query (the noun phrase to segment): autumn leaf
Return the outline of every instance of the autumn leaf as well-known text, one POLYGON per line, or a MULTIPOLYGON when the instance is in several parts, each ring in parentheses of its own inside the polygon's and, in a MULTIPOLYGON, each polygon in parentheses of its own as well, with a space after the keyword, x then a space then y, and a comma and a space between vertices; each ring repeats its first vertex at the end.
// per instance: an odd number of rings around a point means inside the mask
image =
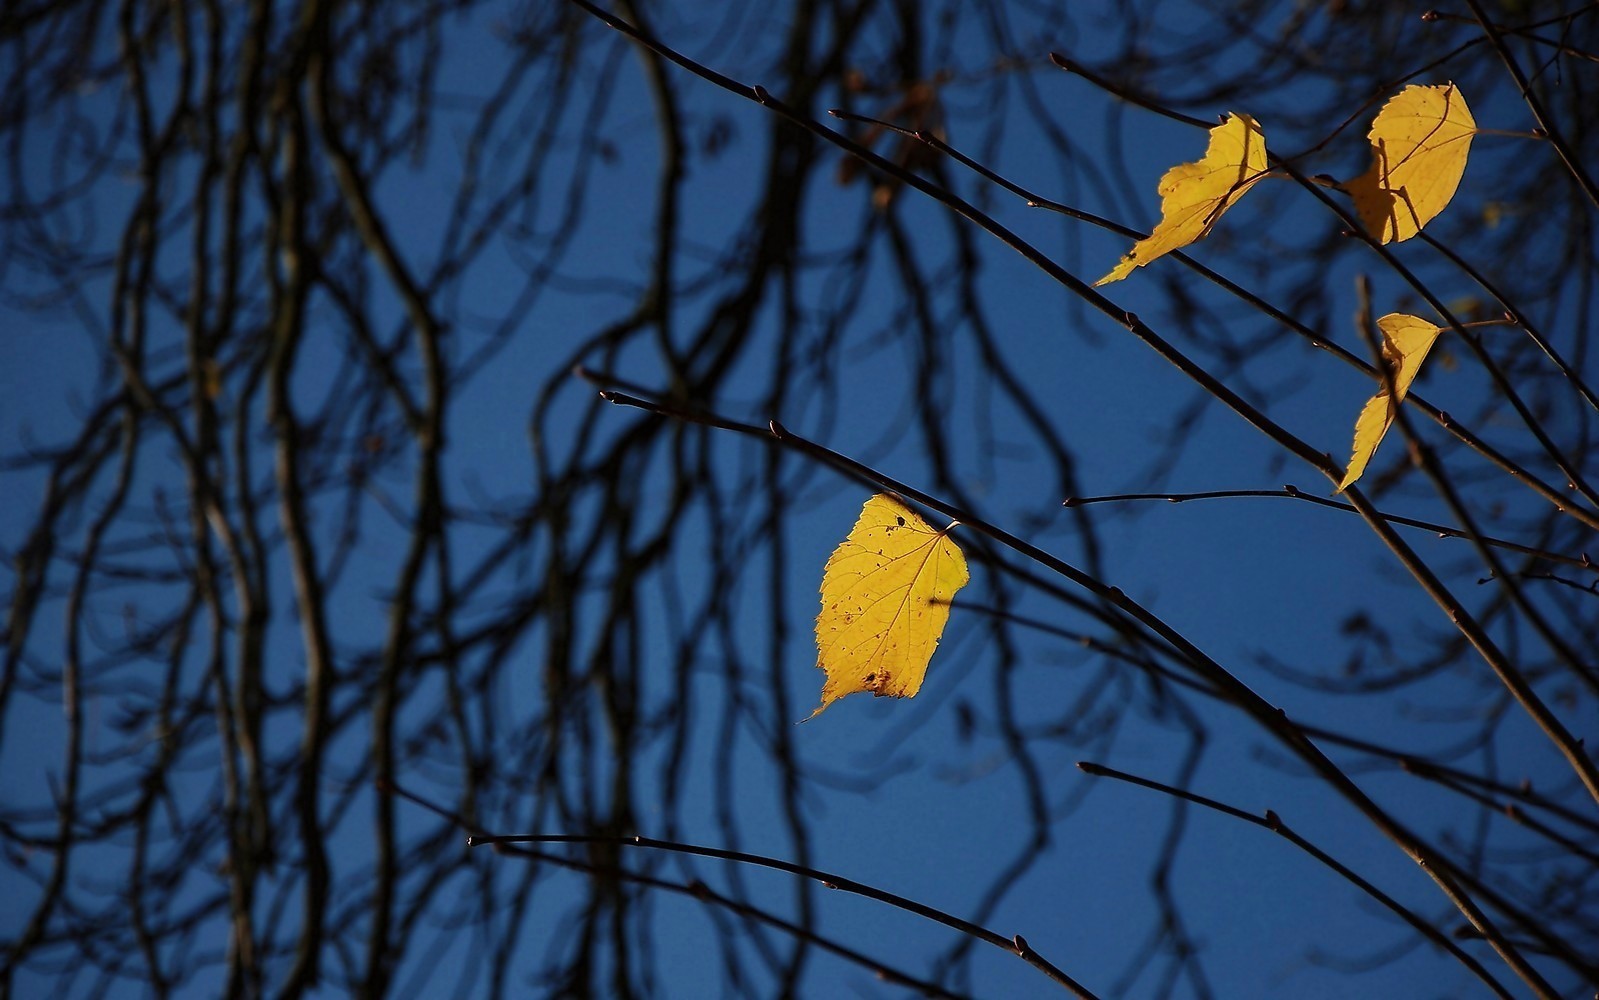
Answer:
POLYGON ((1460 91, 1452 84, 1437 86, 1411 85, 1389 100, 1374 120, 1368 136, 1372 149, 1372 163, 1367 172, 1343 185, 1352 198, 1363 226, 1383 243, 1397 242, 1412 238, 1450 203, 1464 172, 1476 125, 1460 91))
POLYGON ((843 695, 867 690, 878 696, 912 697, 920 690, 930 658, 947 622, 951 598, 969 579, 965 558, 945 530, 937 531, 895 497, 879 493, 868 500, 848 537, 834 550, 825 567, 821 588, 821 611, 817 619, 818 666, 827 675, 814 717, 843 695))
POLYGON ((1345 476, 1337 488, 1340 493, 1360 478, 1394 419, 1397 406, 1402 403, 1424 360, 1441 332, 1439 327, 1417 317, 1395 313, 1383 316, 1376 321, 1383 338, 1382 351, 1384 362, 1392 372, 1394 393, 1391 399, 1386 383, 1364 407, 1356 422, 1352 455, 1345 476))
POLYGON ((1211 129, 1206 154, 1197 162, 1177 165, 1166 172, 1157 186, 1162 199, 1162 220, 1149 237, 1139 241, 1111 272, 1096 282, 1096 287, 1123 279, 1136 268, 1207 236, 1219 217, 1262 177, 1267 168, 1265 141, 1260 125, 1247 114, 1229 114, 1221 124, 1211 129))

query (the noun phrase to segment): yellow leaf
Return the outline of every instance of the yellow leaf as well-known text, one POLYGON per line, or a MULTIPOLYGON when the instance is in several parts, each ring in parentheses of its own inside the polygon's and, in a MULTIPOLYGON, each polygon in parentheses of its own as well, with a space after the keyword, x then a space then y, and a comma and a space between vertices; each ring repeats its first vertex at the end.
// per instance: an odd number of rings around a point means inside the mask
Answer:
POLYGON ((1429 351, 1439 336, 1440 328, 1417 317, 1394 313, 1377 319, 1377 325, 1383 336, 1382 351, 1384 362, 1393 374, 1395 395, 1390 399, 1387 384, 1364 406, 1356 422, 1352 456, 1345 475, 1337 488, 1340 493, 1360 478, 1394 419, 1396 408, 1404 399, 1429 351))
POLYGON ((1260 125, 1247 114, 1229 114, 1223 123, 1211 129, 1207 150, 1201 161, 1177 165, 1166 172, 1157 186, 1162 199, 1162 220, 1149 237, 1139 241, 1111 272, 1095 283, 1096 287, 1123 279, 1135 268, 1206 237, 1216 222, 1267 170, 1265 142, 1260 125))
POLYGON ((1475 122, 1459 90, 1452 83, 1440 86, 1411 85, 1387 102, 1374 120, 1368 136, 1372 149, 1372 163, 1367 172, 1345 184, 1364 227, 1384 244, 1409 239, 1446 207, 1454 195, 1466 167, 1475 122))
POLYGON ((920 690, 930 658, 948 619, 950 599, 970 579, 964 557, 946 531, 937 531, 895 497, 879 494, 868 500, 848 537, 834 550, 825 567, 821 588, 821 611, 817 619, 818 667, 826 672, 820 704, 812 718, 842 696, 865 690, 879 696, 912 697, 920 690))

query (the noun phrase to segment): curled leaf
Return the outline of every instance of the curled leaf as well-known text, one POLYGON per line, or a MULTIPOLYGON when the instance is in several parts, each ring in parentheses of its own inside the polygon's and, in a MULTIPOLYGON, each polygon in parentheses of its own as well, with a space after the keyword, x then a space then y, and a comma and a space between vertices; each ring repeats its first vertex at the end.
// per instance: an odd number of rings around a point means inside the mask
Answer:
POLYGON ((1393 421, 1397 406, 1402 403, 1428 352, 1439 336, 1440 327, 1414 316, 1395 313, 1383 316, 1376 321, 1383 338, 1382 345, 1383 360, 1392 373, 1394 394, 1391 399, 1386 383, 1365 405, 1356 422, 1352 456, 1343 479, 1337 488, 1340 493, 1360 478, 1393 421))
POLYGON ((1465 171, 1475 122, 1459 90, 1452 84, 1437 86, 1410 85, 1386 103, 1374 120, 1368 136, 1372 149, 1372 163, 1367 172, 1345 184, 1364 227, 1384 244, 1409 239, 1448 206, 1465 171))
POLYGON ((826 674, 819 705, 812 718, 838 698, 865 690, 879 696, 912 697, 920 690, 930 658, 947 622, 951 598, 970 579, 964 557, 946 531, 937 531, 895 497, 880 494, 868 499, 854 528, 826 562, 821 588, 821 610, 816 622, 819 666, 826 674))
POLYGON ((1200 161, 1174 166, 1164 174, 1157 189, 1162 199, 1162 220, 1148 237, 1138 242, 1109 273, 1095 283, 1096 287, 1123 279, 1135 268, 1207 236, 1218 219, 1266 172, 1267 165, 1265 141, 1261 127, 1250 115, 1229 114, 1221 124, 1211 129, 1205 156, 1200 161))

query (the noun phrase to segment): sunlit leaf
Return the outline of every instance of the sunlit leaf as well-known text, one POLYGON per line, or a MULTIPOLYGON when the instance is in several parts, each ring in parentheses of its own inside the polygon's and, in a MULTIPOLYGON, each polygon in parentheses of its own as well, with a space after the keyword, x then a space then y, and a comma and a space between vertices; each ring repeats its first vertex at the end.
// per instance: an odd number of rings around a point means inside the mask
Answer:
POLYGON ((1211 129, 1209 143, 1201 161, 1173 166, 1162 178, 1157 189, 1162 199, 1162 220, 1149 237, 1139 241, 1112 271, 1096 282, 1097 286, 1124 279, 1135 268, 1206 237, 1216 222, 1267 170, 1266 148, 1262 129, 1252 117, 1242 114, 1229 114, 1223 123, 1211 129))
POLYGON ((1364 227, 1383 243, 1403 241, 1415 235, 1450 203, 1463 175, 1476 126, 1462 95, 1453 84, 1434 86, 1411 85, 1387 102, 1374 120, 1368 136, 1372 149, 1372 163, 1367 172, 1345 184, 1364 227))
POLYGON ((1417 317, 1398 313, 1385 315, 1376 321, 1382 336, 1382 352, 1385 363, 1393 374, 1394 394, 1391 399, 1386 384, 1366 404, 1356 422, 1352 455, 1346 473, 1338 488, 1340 493, 1360 478, 1392 423, 1397 406, 1402 403, 1424 360, 1441 332, 1439 327, 1417 317))
POLYGON ((821 587, 821 611, 817 619, 818 665, 826 674, 819 705, 812 718, 842 696, 867 690, 878 696, 909 697, 917 694, 948 617, 950 600, 969 578, 964 556, 945 531, 935 530, 895 497, 879 494, 868 500, 848 537, 837 547, 826 564, 821 587))

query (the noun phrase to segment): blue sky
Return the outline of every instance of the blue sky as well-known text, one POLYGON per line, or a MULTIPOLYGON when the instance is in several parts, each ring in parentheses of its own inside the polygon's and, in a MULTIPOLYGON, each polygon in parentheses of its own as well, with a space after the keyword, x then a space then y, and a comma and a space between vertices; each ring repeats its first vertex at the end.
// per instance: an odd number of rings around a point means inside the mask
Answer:
MULTIPOLYGON (((956 607, 921 696, 905 703, 850 697, 787 735, 812 780, 801 796, 814 865, 964 916, 976 913, 998 872, 1029 848, 1028 787, 996 720, 1035 733, 1030 756, 1050 819, 1048 847, 984 922, 1031 945, 1089 987, 1109 993, 1158 918, 1149 883, 1173 817, 1167 798, 1079 773, 1079 758, 1175 782, 1190 744, 1176 715, 1152 706, 1148 681, 1057 637, 1017 628, 1010 658, 997 649, 985 614, 956 607)), ((667 564, 640 584, 634 670, 651 711, 680 696, 673 640, 707 588, 718 529, 749 535, 729 630, 693 653, 684 687, 697 708, 682 788, 663 783, 671 745, 649 740, 631 758, 638 833, 791 858, 770 750, 773 731, 808 715, 821 685, 810 628, 822 566, 870 492, 793 456, 781 461, 791 500, 784 516, 781 622, 775 622, 758 483, 771 446, 730 434, 668 431, 625 485, 641 535, 662 518, 673 473, 694 460, 714 470, 729 525, 716 526, 699 506, 675 526, 667 564), (784 720, 768 682, 772 629, 780 627, 784 720), (725 730, 720 712, 734 697, 755 707, 725 730), (741 842, 726 845, 720 809, 734 814, 741 842), (731 796, 716 787, 728 759, 731 796)), ((1122 587, 1296 720, 1423 752, 1462 733, 1430 715, 1483 702, 1486 668, 1474 660, 1390 699, 1317 694, 1263 669, 1263 658, 1334 675, 1347 657, 1346 618, 1364 608, 1393 632, 1400 655, 1415 655, 1448 625, 1355 517, 1278 499, 1090 508, 1107 583, 1122 587)), ((578 95, 596 100, 603 74, 615 74, 598 133, 613 157, 589 174, 572 243, 549 284, 525 302, 531 254, 561 231, 571 165, 555 156, 540 179, 524 238, 498 237, 453 291, 452 361, 463 362, 497 322, 511 331, 491 362, 454 393, 445 487, 456 509, 517 510, 540 501, 528 431, 539 389, 589 336, 631 310, 650 270, 658 151, 638 59, 602 38, 580 62, 578 95)), ((797 368, 780 414, 761 409, 784 332, 768 307, 735 369, 706 404, 739 421, 779 419, 792 431, 937 494, 928 446, 945 449, 952 479, 982 515, 1074 562, 1086 554, 1046 453, 1015 407, 1002 401, 947 285, 930 291, 940 357, 937 440, 918 420, 920 341, 881 240, 854 275, 842 266, 812 271, 794 291, 799 310, 816 313, 855 278, 867 289, 828 349, 829 384, 797 368)), ((1332 488, 1218 404, 1190 412, 1194 389, 1181 373, 985 235, 976 289, 1000 352, 1071 452, 1081 494, 1298 487, 1325 496, 1332 488), (1178 420, 1193 422, 1156 475, 1178 420)), ((1425 946, 1353 976, 1335 964, 1381 954, 1407 933, 1354 888, 1268 832, 1198 809, 1187 811, 1169 882, 1216 996, 1472 996, 1469 972, 1425 946)), ((952 45, 964 64, 944 91, 951 142, 1037 192, 1143 228, 1154 221, 1159 174, 1204 149, 1199 131, 1135 110, 1047 65, 1050 47, 1090 60, 1117 45, 1105 26, 1116 5, 1075 8, 1069 23, 1040 23, 1020 4, 1007 6, 1050 120, 1107 173, 1104 185, 1070 172, 1019 95, 993 110, 980 76, 993 54, 952 45)), ((1417 911, 1454 927, 1446 901, 1410 861, 1234 709, 1185 697, 1206 737, 1191 788, 1254 813, 1267 808, 1417 911)), ((730 127, 726 149, 694 158, 683 189, 680 278, 713 287, 757 197, 773 117, 755 105, 673 70, 691 136, 730 127)), ((67 439, 103 373, 97 347, 70 312, 24 309, 13 296, 0 314, 0 436, 6 454, 67 439)), ((1283 424, 1340 458, 1370 383, 1227 300, 1203 284, 1191 290, 1228 335, 1259 341, 1235 374, 1283 424)), ((413 461, 404 455, 359 500, 360 539, 329 605, 344 669, 380 643, 405 533, 388 511, 409 502, 413 461)), ((388 171, 375 187, 379 206, 411 268, 428 275, 463 166, 465 113, 436 125, 425 156, 388 171)), ((1313 243, 1336 222, 1285 181, 1235 208, 1195 256, 1240 280, 1274 286, 1262 263, 1313 243)), ((719 991, 725 933, 696 902, 659 893, 646 899, 638 933, 653 936, 657 994, 695 998, 719 991)), ((960 940, 950 931, 865 900, 811 888, 820 932, 918 974, 960 940)), ((1088 280, 1110 269, 1127 241, 1027 206, 951 166, 952 186, 1088 280)), ((45 803, 61 753, 57 694, 44 690, 7 705, 0 797, 9 807, 45 803)), ((732 40, 707 32, 716 19, 675 12, 655 18, 667 40, 743 82, 760 83, 781 43, 782 21, 741 20, 732 40)), ((628 434, 647 416, 598 403, 593 386, 575 379, 558 389, 542 433, 553 462, 628 434)), ((496 765, 523 762, 542 703, 543 622, 518 639, 494 688, 505 720, 496 765)), ((507 63, 503 10, 448 19, 439 86, 451 94, 481 95, 507 63)), ((805 250, 823 260, 847 247, 863 217, 864 186, 833 183, 831 150, 804 192, 805 250)), ((470 926, 421 937, 399 968, 400 989, 435 996, 466 977, 483 944, 470 926)), ((336 309, 314 300, 295 403, 309 413, 346 388, 329 377, 351 352, 336 309)), ((1460 801, 1401 774, 1360 774, 1367 792, 1432 835, 1470 819, 1460 801)), ((532 968, 586 898, 579 878, 557 872, 541 882, 518 941, 532 968)), ((1097 634, 1088 619, 1001 578, 960 531, 974 574, 958 601, 987 607, 1008 587, 1018 614, 1097 634)), ((906 190, 890 210, 928 273, 941 274, 956 250, 948 210, 906 190)), ((657 870, 726 888, 736 876, 756 904, 792 914, 796 880, 707 862, 651 859, 657 870)), ((1324 308, 1311 321, 1356 353, 1354 276, 1376 266, 1346 253, 1324 266, 1324 308)), ((982 997, 1043 995, 1048 983, 1019 960, 978 944, 963 986, 982 997)), ((272 686, 288 692, 304 668, 285 562, 273 564, 272 686)), ((1185 307, 1161 290, 1176 262, 1159 262, 1106 292, 1161 330, 1185 307)), ((515 182, 519 143, 543 114, 536 84, 519 91, 485 187, 515 182)), ((804 983, 808 996, 899 996, 848 963, 817 957, 804 983)), ((1298 150, 1322 133, 1273 121, 1325 82, 1262 92, 1257 112, 1275 149, 1298 150)), ((582 361, 644 386, 662 386, 666 365, 646 337, 611 356, 590 350, 582 361)), ((0 542, 14 553, 40 499, 41 475, 8 470, 0 542)), ((1499 760, 1550 783, 1561 773, 1528 724, 1506 723, 1499 760)), ((339 871, 360 871, 371 856, 368 791, 328 841, 339 871)), ((142 509, 184 484, 176 453, 152 435, 135 490, 142 509)), ((554 539, 536 539, 517 573, 502 572, 474 613, 533 589, 554 539)), ((1463 542, 1409 535, 1466 592, 1480 574, 1463 542)), ((152 612, 171 595, 107 586, 95 604, 106 620, 152 612)), ((356 726, 332 745, 324 801, 338 801, 367 731, 356 726)), ((452 557, 462 575, 501 538, 498 526, 458 524, 452 557)), ((1424 377, 1418 389, 1468 412, 1484 389, 1468 374, 1424 377)), ((402 331, 403 313, 375 269, 366 306, 385 337, 402 331)), ((1508 91, 1470 95, 1480 123, 1526 127, 1508 91)), ((1488 195, 1470 186, 1516 155, 1485 140, 1463 188, 1464 214, 1488 195)), ((110 176, 94 190, 107 235, 118 231, 132 194, 110 176)), ((448 802, 459 759, 403 775, 417 791, 448 802)), ((1357 123, 1313 170, 1351 174, 1363 157, 1357 123)), ((217 779, 215 760, 198 751, 182 770, 178 794, 203 796, 217 779)), ((599 755, 571 765, 564 782, 604 789, 617 760, 599 755)), ((419 726, 441 709, 442 687, 427 678, 401 715, 419 726)), ((86 855, 74 878, 116 878, 126 856, 111 847, 86 855)), ((517 833, 534 806, 501 793, 485 820, 517 833)), ((29 900, 45 862, 30 858, 27 875, 0 867, 0 892, 29 900)), ((59 604, 29 646, 39 662, 61 656, 59 604)), ((115 746, 111 701, 91 704, 90 747, 115 746)), ((478 888, 463 879, 427 915, 441 926, 478 888)), ((706 318, 708 296, 683 296, 674 327, 689 332, 706 318)), ((1175 4, 1158 28, 1169 45, 1204 6, 1175 4)), ((1391 498, 1406 514, 1444 519, 1437 502, 1418 494, 1391 498)), ((1126 995, 1149 996, 1161 972, 1154 961, 1126 995)), ((105 315, 106 281, 84 283, 89 306, 105 315)), ((402 804, 402 830, 429 830, 426 814, 402 804)), ((498 858, 502 891, 517 883, 521 861, 498 858)), ((1374 301, 1404 302, 1396 282, 1378 278, 1374 301)), ((150 333, 157 347, 182 342, 170 319, 150 333)), ((340 523, 338 503, 320 500, 319 531, 340 523)), ((116 105, 90 95, 89 116, 109 124, 116 105)), ((43 996, 53 979, 30 969, 20 985, 43 996)), ((580 134, 575 112, 553 128, 561 144, 580 134)), ((605 596, 599 589, 578 602, 589 625, 605 596)), ((25 906, 0 919, 0 937, 13 938, 25 906)), ((221 952, 226 929, 219 919, 201 948, 221 952)), ((199 976, 182 992, 212 996, 218 981, 199 976)), ((49 176, 46 143, 28 167, 49 176)), ((1397 460, 1392 441, 1373 470, 1397 460)))

